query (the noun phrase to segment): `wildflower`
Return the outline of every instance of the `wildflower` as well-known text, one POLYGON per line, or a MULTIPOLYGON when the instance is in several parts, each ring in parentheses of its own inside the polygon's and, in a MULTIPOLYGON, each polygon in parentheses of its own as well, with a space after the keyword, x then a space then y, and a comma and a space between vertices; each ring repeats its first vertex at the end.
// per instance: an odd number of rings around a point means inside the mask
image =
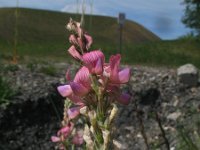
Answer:
POLYGON ((89 52, 84 54, 82 58, 83 62, 86 66, 89 69, 90 73, 100 75, 98 74, 102 74, 103 70, 103 65, 105 61, 105 57, 103 53, 99 50, 94 50, 96 51, 89 52))
POLYGON ((68 136, 69 136, 72 131, 74 127, 74 124, 71 122, 69 123, 65 126, 60 129, 57 133, 57 136, 52 136, 51 138, 52 142, 61 142, 65 141, 68 136))
POLYGON ((77 117, 80 113, 80 106, 76 106, 76 107, 69 108, 67 112, 69 119, 73 119, 77 117))
POLYGON ((76 145, 82 145, 84 143, 83 134, 83 133, 79 131, 80 132, 77 132, 74 136, 72 140, 72 143, 76 145))
POLYGON ((121 58, 121 55, 119 54, 115 55, 113 55, 110 57, 109 66, 108 64, 105 68, 105 72, 106 76, 108 76, 111 83, 116 84, 123 84, 128 82, 130 78, 130 68, 126 68, 121 70, 119 67, 121 58))

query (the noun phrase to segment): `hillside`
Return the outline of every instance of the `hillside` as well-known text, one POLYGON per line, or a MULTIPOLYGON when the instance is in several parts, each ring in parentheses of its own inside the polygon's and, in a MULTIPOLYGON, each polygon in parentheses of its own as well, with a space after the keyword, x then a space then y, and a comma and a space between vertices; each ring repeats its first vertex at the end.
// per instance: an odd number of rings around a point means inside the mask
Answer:
MULTIPOLYGON (((68 33, 65 26, 68 21, 70 17, 76 20, 80 20, 80 15, 65 13, 50 11, 38 10, 21 8, 19 9, 18 26, 18 47, 23 51, 27 51, 27 49, 36 49, 46 48, 51 51, 54 49, 59 50, 66 48, 66 44, 68 44, 68 33), (26 48, 23 47, 26 46, 26 48)), ((113 45, 117 45, 114 47, 118 48, 118 44, 119 38, 117 19, 115 18, 100 16, 89 16, 85 15, 85 27, 88 32, 93 36, 94 40, 94 47, 97 48, 113 47, 113 45), (107 46, 102 46, 102 44, 107 46)), ((14 38, 15 24, 15 8, 0 8, 0 43, 6 47, 9 45, 13 45, 14 38)), ((139 43, 147 41, 156 41, 160 39, 157 36, 140 25, 132 21, 127 20, 125 24, 123 35, 123 44, 130 43, 139 43)))
MULTIPOLYGON (((36 58, 49 61, 49 59, 53 61, 69 61, 66 51, 69 47, 68 38, 69 34, 65 27, 65 26, 71 16, 76 20, 80 20, 80 15, 57 12, 49 11, 19 8, 18 31, 17 55, 21 58, 18 59, 22 61, 26 60, 30 61, 31 58, 36 58)), ((200 68, 200 44, 199 39, 194 39, 190 38, 173 40, 169 41, 161 40, 155 35, 137 23, 130 21, 126 21, 123 34, 122 56, 123 55, 122 63, 133 64, 141 64, 157 66, 178 66, 187 63, 192 63, 200 68)), ((99 16, 85 16, 85 29, 94 37, 94 42, 91 49, 100 49, 105 53, 107 60, 110 55, 118 52, 119 48, 119 37, 117 19, 115 18, 99 16)), ((0 8, 0 60, 10 60, 13 53, 14 45, 15 13, 15 8, 0 8)))
MULTIPOLYGON (((19 31, 19 40, 22 42, 35 42, 48 41, 46 42, 54 41, 58 41, 63 40, 66 35, 66 30, 64 26, 70 17, 74 19, 80 20, 80 16, 73 14, 57 12, 40 10, 28 9, 20 8, 19 11, 18 23, 19 31)), ((92 16, 92 23, 91 20, 91 16, 85 15, 85 26, 88 31, 92 34, 97 41, 102 40, 110 42, 114 40, 115 41, 118 34, 118 26, 116 18, 107 17, 101 16, 92 16)), ((158 37, 140 25, 132 21, 127 20, 125 24, 124 31, 124 38, 125 42, 131 42, 131 43, 147 41, 154 41, 159 39, 158 37)), ((16 9, 12 8, 2 8, 0 11, 0 39, 8 40, 12 40, 13 36, 15 21, 14 14, 16 9)))

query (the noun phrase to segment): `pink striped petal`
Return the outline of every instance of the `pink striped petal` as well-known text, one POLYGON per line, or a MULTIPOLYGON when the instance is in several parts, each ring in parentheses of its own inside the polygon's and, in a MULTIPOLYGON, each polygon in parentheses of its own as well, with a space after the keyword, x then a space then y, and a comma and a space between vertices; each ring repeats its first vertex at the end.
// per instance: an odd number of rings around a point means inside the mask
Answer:
POLYGON ((69 37, 69 42, 74 45, 78 45, 78 42, 76 37, 74 36, 76 35, 71 34, 69 37))
POLYGON ((83 52, 85 49, 85 44, 80 37, 77 38, 78 42, 78 45, 83 52))
POLYGON ((72 130, 73 130, 74 125, 71 121, 69 124, 64 127, 63 127, 59 130, 57 134, 58 136, 62 136, 63 134, 64 138, 68 137, 72 130))
POLYGON ((126 68, 120 71, 118 77, 119 75, 119 80, 120 84, 127 83, 129 81, 131 73, 129 72, 131 72, 130 69, 131 68, 126 68))
POLYGON ((99 75, 103 73, 103 66, 102 59, 99 58, 96 64, 95 68, 94 72, 95 70, 95 74, 99 75))
POLYGON ((65 76, 67 81, 70 81, 71 79, 70 73, 70 69, 68 69, 65 76))
POLYGON ((89 71, 87 67, 84 66, 80 69, 79 70, 76 74, 74 80, 74 82, 82 84, 83 86, 89 89, 91 88, 91 82, 90 75, 89 71))
POLYGON ((73 94, 67 97, 75 104, 78 105, 84 105, 84 104, 81 98, 80 97, 73 94))
POLYGON ((119 80, 118 79, 118 74, 121 57, 121 55, 119 54, 115 55, 114 55, 110 57, 110 80, 115 81, 119 80))
POLYGON ((77 50, 76 50, 75 46, 71 46, 68 50, 69 54, 74 58, 80 60, 81 60, 81 56, 77 50))
POLYGON ((86 40, 87 44, 86 45, 87 51, 89 49, 93 41, 92 37, 90 35, 86 34, 84 34, 84 36, 86 40))
POLYGON ((122 104, 127 105, 130 103, 131 96, 130 95, 126 93, 122 93, 119 98, 120 99, 117 99, 118 102, 122 104))
POLYGON ((69 118, 72 119, 76 118, 80 113, 80 107, 71 107, 73 108, 69 108, 67 112, 69 118))
POLYGON ((78 96, 82 96, 86 95, 89 91, 90 89, 87 88, 82 85, 82 84, 74 82, 70 82, 70 85, 72 90, 74 94, 78 96))
MULTIPOLYGON (((96 51, 92 51, 84 54, 82 58, 82 59, 84 63, 91 73, 95 73, 95 68, 97 64, 98 63, 100 63, 100 61, 98 62, 98 60, 101 59, 101 61, 102 65, 101 63, 102 67, 105 61, 105 57, 103 53, 99 50, 94 50, 96 51)), ((99 66, 99 64, 97 65, 99 66)))
POLYGON ((71 85, 61 85, 63 86, 58 86, 57 89, 60 94, 64 97, 66 97, 72 94, 72 90, 70 86, 71 85))
POLYGON ((55 136, 51 136, 51 141, 53 142, 57 142, 61 141, 59 137, 55 136))

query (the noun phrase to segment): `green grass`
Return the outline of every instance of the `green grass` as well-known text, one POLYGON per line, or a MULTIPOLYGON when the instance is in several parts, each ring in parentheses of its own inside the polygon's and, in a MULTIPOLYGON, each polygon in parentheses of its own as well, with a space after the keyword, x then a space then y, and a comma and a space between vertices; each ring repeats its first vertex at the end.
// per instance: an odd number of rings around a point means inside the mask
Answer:
POLYGON ((11 98, 14 94, 14 92, 10 87, 8 83, 5 78, 4 78, 0 76, 0 107, 5 107, 10 104, 10 100, 11 98))
MULTIPOLYGON (((19 9, 18 31, 19 31, 17 50, 19 56, 19 60, 23 62, 29 61, 36 58, 41 60, 54 61, 67 61, 71 60, 66 50, 70 47, 68 40, 69 34, 65 28, 65 26, 70 17, 75 19, 81 17, 77 15, 57 12, 37 10, 27 9, 19 9)), ((159 38, 143 27, 136 23, 131 21, 127 21, 124 28, 123 37, 122 62, 129 64, 140 64, 158 66, 178 66, 187 63, 192 63, 198 67, 200 67, 200 40, 189 37, 191 38, 182 38, 178 40, 164 41, 160 40, 159 38)), ((89 28, 90 16, 85 16, 85 23, 86 30, 93 36, 94 42, 91 49, 100 49, 105 53, 107 60, 110 55, 117 53, 119 48, 118 27, 116 18, 97 16, 93 16, 92 28, 89 28)), ((13 43, 14 39, 14 26, 15 22, 14 13, 14 9, 7 8, 5 9, 0 9, 0 60, 8 60, 12 58, 12 56, 14 45, 13 43)))

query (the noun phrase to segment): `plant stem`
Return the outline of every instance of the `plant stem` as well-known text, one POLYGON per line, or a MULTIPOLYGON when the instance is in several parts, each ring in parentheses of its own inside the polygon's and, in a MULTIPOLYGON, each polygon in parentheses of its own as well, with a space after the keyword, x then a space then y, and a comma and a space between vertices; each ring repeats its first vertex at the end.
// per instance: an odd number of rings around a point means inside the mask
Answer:
POLYGON ((147 138, 145 130, 143 121, 141 113, 142 112, 138 109, 136 101, 135 102, 136 116, 139 121, 140 131, 144 140, 146 146, 146 150, 149 150, 150 149, 147 138))
POLYGON ((170 150, 170 145, 165 133, 164 129, 163 129, 160 117, 157 111, 155 109, 154 111, 156 118, 156 120, 161 131, 163 139, 164 139, 167 150, 170 150))
POLYGON ((137 112, 137 117, 139 121, 140 126, 139 124, 140 128, 140 130, 144 140, 146 147, 147 150, 151 149, 149 147, 149 146, 146 134, 145 132, 143 120, 141 115, 138 109, 137 112))

